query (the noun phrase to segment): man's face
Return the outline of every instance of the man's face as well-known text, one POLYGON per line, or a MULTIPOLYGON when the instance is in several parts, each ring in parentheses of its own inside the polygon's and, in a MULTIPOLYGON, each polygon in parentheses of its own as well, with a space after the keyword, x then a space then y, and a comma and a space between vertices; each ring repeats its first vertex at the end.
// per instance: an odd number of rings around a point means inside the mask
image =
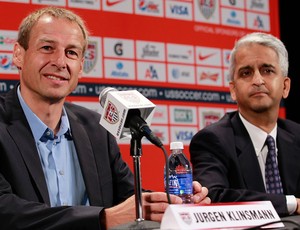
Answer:
POLYGON ((230 90, 233 100, 237 101, 240 111, 251 111, 257 113, 261 113, 267 111, 271 111, 278 110, 281 99, 287 97, 290 89, 290 78, 282 76, 282 73, 280 69, 278 56, 274 50, 268 47, 257 44, 250 44, 239 47, 235 57, 236 67, 234 74, 234 80, 230 84, 230 90))
POLYGON ((30 33, 28 48, 26 51, 17 43, 14 48, 14 63, 20 70, 21 93, 25 100, 37 98, 54 103, 62 100, 76 88, 78 80, 81 76, 82 72, 84 56, 83 52, 84 46, 84 38, 80 27, 75 23, 70 22, 66 19, 60 19, 54 18, 48 15, 43 15, 33 27, 30 33))

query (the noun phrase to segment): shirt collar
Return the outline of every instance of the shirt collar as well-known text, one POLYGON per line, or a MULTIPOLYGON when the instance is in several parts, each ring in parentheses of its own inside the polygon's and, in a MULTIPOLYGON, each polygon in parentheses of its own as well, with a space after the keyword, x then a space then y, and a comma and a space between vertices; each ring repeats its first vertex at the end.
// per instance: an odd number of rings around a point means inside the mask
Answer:
MULTIPOLYGON (((52 132, 32 111, 26 103, 22 97, 21 93, 20 92, 20 86, 18 86, 17 93, 20 103, 25 115, 33 134, 35 141, 37 142, 39 141, 41 137, 43 137, 46 132, 50 130, 52 132)), ((71 138, 71 134, 69 121, 64 106, 63 108, 60 128, 57 134, 57 136, 67 134, 65 135, 68 139, 71 138)))
POLYGON ((265 142, 268 134, 269 135, 271 135, 276 141, 277 131, 277 123, 274 128, 269 134, 264 131, 261 129, 255 126, 249 122, 239 113, 239 115, 245 127, 249 134, 256 152, 257 156, 259 155, 265 144, 265 142))

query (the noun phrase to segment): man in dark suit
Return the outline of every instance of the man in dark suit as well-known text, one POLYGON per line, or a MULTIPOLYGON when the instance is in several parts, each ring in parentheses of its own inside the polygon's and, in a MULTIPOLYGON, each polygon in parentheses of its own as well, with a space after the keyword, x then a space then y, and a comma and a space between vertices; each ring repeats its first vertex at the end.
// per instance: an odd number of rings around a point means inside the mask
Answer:
MULTIPOLYGON (((131 222, 136 219, 134 192, 134 178, 128 166, 123 160, 116 142, 115 138, 99 125, 100 115, 83 107, 65 102, 66 96, 70 94, 76 87, 83 68, 84 55, 88 42, 88 33, 82 19, 72 12, 63 8, 47 7, 34 12, 24 19, 20 26, 18 38, 13 50, 13 62, 19 71, 20 83, 5 95, 0 95, 0 230, 13 229, 66 229, 105 229, 131 222)), ((145 220, 161 221, 163 214, 169 203, 166 194, 162 192, 144 192, 142 196, 143 212, 145 220)), ((194 182, 195 203, 211 203, 207 196, 207 189, 201 186, 198 182, 194 182)), ((178 196, 171 196, 171 202, 177 204, 183 202, 178 196)))
POLYGON ((287 97, 290 89, 290 79, 288 75, 288 55, 284 44, 278 39, 270 34, 260 33, 250 33, 237 41, 231 53, 229 72, 231 78, 230 85, 231 96, 237 103, 238 110, 228 113, 217 122, 200 130, 192 139, 190 145, 190 153, 193 166, 194 179, 198 181, 209 190, 209 197, 215 202, 260 201, 269 199, 280 216, 284 216, 300 213, 300 156, 300 125, 292 121, 278 118, 281 100, 287 97), (274 165, 278 165, 280 178, 282 183, 283 193, 277 194, 267 191, 265 175, 265 166, 268 150, 265 141, 268 135, 272 136, 276 141, 277 150, 274 165))

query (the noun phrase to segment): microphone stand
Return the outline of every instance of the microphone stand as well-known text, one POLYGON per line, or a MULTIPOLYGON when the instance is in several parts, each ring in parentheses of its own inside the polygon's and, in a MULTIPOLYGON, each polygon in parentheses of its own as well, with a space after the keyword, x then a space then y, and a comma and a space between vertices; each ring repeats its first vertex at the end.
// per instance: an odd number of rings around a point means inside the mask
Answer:
POLYGON ((134 167, 134 171, 135 181, 134 179, 135 187, 135 197, 136 217, 136 221, 132 222, 112 228, 110 229, 112 230, 123 229, 160 229, 160 223, 158 222, 152 221, 148 221, 143 219, 142 198, 142 188, 140 168, 140 159, 142 155, 142 147, 141 140, 143 136, 140 132, 134 129, 130 129, 131 133, 130 152, 130 154, 133 158, 134 167))

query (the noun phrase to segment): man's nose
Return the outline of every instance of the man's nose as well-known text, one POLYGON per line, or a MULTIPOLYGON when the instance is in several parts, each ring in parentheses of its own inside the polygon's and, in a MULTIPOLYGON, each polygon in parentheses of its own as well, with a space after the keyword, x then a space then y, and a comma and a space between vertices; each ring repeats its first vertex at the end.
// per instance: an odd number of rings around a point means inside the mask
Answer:
POLYGON ((264 83, 264 79, 260 72, 259 71, 255 71, 254 75, 253 76, 253 83, 259 85, 263 84, 264 83))
POLYGON ((57 51, 59 50, 55 51, 52 55, 52 59, 51 60, 52 64, 56 66, 58 69, 62 69, 66 68, 66 57, 67 59, 65 52, 63 51, 57 51))

